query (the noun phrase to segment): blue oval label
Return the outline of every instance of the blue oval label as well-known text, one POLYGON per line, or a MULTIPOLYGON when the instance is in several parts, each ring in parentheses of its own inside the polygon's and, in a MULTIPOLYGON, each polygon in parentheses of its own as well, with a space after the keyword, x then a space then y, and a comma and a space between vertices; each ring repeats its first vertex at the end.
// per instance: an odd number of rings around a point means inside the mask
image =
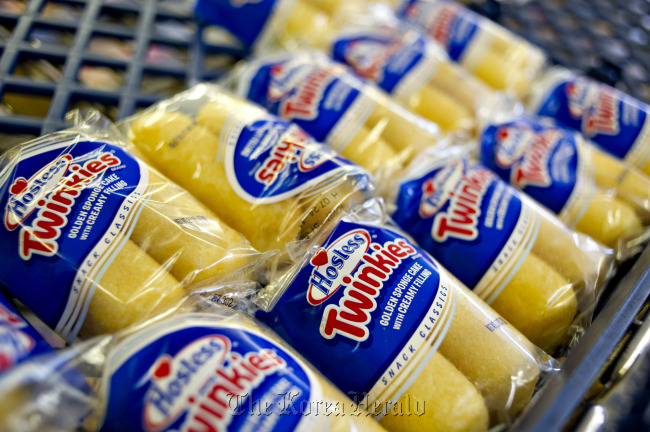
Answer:
POLYGON ((345 172, 352 172, 365 175, 362 169, 337 155, 334 151, 316 141, 300 127, 259 111, 251 115, 251 110, 242 110, 231 117, 221 136, 226 144, 226 173, 232 187, 242 198, 254 203, 268 203, 281 201, 297 194, 335 175, 345 172))
POLYGON ((560 216, 563 221, 572 227, 585 210, 578 209, 586 206, 593 191, 593 176, 591 162, 580 137, 574 132, 556 125, 549 119, 521 117, 507 123, 490 125, 483 133, 481 139, 481 153, 482 163, 499 175, 503 179, 533 198, 560 216))
POLYGON ((398 28, 383 28, 364 30, 351 30, 338 37, 333 44, 332 49, 334 59, 347 64, 359 75, 376 83, 383 90, 401 100, 407 100, 433 79, 441 60, 440 56, 422 34, 412 29, 398 28))
POLYGON ((465 159, 457 159, 428 171, 423 175, 401 184, 393 218, 401 227, 415 238, 417 242, 453 274, 489 303, 499 295, 509 279, 508 275, 515 271, 530 250, 538 232, 538 215, 521 202, 515 190, 500 180, 495 173, 478 164, 471 164, 465 159))
POLYGON ((322 389, 313 374, 296 358, 263 334, 235 323, 217 322, 212 314, 187 314, 173 317, 152 325, 125 339, 112 349, 107 360, 108 402, 102 431, 141 431, 145 432, 209 430, 214 431, 240 431, 253 430, 286 431, 309 430, 317 419, 313 412, 303 411, 304 407, 323 400, 322 389))
POLYGON ((536 111, 539 115, 552 117, 565 126, 580 131, 587 138, 618 158, 625 159, 633 165, 643 167, 650 156, 650 148, 647 144, 647 138, 650 133, 650 122, 647 121, 650 110, 649 106, 620 91, 585 77, 567 77, 558 80, 539 103, 536 111))
MULTIPOLYGON (((386 227, 368 225, 342 220, 320 248, 303 267, 291 282, 276 305, 268 312, 260 312, 256 315, 273 328, 349 396, 366 395, 371 404, 379 404, 391 400, 396 401, 410 385, 440 344, 452 319, 455 302, 453 287, 447 277, 430 257, 418 248, 402 234, 386 227)), ((378 405, 369 410, 380 417, 378 405)))
POLYGON ((127 228, 137 220, 142 203, 139 199, 148 188, 148 172, 145 166, 118 146, 102 142, 72 140, 66 141, 48 142, 24 148, 16 159, 12 161, 0 176, 0 206, 4 211, 3 226, 0 230, 0 240, 4 245, 0 262, 0 280, 10 293, 31 309, 46 323, 66 339, 73 340, 81 325, 97 282, 125 241, 127 228))
POLYGON ((303 128, 318 141, 326 143, 338 151, 342 150, 363 125, 375 107, 375 103, 363 93, 364 83, 344 66, 328 59, 325 55, 310 53, 299 53, 290 55, 282 55, 250 62, 240 82, 239 92, 243 96, 263 106, 270 112, 303 128))

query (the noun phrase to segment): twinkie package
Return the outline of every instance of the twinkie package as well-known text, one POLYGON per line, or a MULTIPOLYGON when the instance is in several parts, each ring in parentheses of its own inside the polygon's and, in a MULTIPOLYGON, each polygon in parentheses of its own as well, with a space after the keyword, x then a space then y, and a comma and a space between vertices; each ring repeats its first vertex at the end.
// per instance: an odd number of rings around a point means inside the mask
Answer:
POLYGON ((98 337, 46 357, 35 359, 12 371, 13 376, 0 381, 3 400, 9 396, 28 395, 37 389, 40 397, 33 400, 22 398, 12 411, 0 412, 0 425, 16 430, 41 431, 58 424, 65 424, 71 430, 112 432, 207 431, 384 431, 382 427, 324 378, 266 327, 246 316, 225 307, 212 304, 202 299, 193 299, 177 309, 110 337, 98 337), (44 369, 51 371, 43 380, 34 384, 29 377, 44 369), (83 372, 92 388, 77 379, 83 372), (41 402, 48 397, 48 405, 41 402))
POLYGON ((399 106, 373 85, 358 77, 345 66, 330 59, 323 53, 302 51, 295 53, 280 53, 260 57, 242 64, 236 68, 227 80, 237 91, 240 96, 245 97, 261 105, 271 112, 302 127, 314 137, 380 177, 389 177, 414 155, 432 146, 441 144, 442 140, 438 125, 412 114, 399 106))
POLYGON ((556 214, 568 227, 584 233, 607 246, 616 247, 619 241, 628 240, 638 235, 642 226, 650 221, 650 179, 643 173, 592 145, 578 132, 560 125, 551 118, 533 117, 514 117, 510 119, 488 122, 480 137, 479 153, 482 163, 496 173, 505 181, 518 188, 556 214))
POLYGON ((605 282, 612 265, 612 251, 603 248, 590 238, 576 234, 568 229, 555 217, 533 201, 500 179, 498 175, 484 166, 462 156, 464 149, 451 149, 446 153, 438 153, 429 157, 424 155, 412 164, 407 175, 395 187, 391 198, 394 205, 393 219, 415 238, 422 247, 533 342, 550 353, 570 342, 573 334, 588 322, 590 310, 594 306, 599 287, 605 282))
POLYGON ((17 298, 67 341, 73 340, 77 334, 88 336, 113 331, 126 326, 145 315, 164 308, 184 295, 185 287, 201 283, 209 283, 247 270, 260 256, 244 238, 183 189, 167 179, 137 156, 137 151, 114 127, 108 126, 93 111, 87 119, 80 119, 77 127, 42 137, 19 146, 4 154, 0 162, 0 206, 3 210, 3 224, 0 228, 0 239, 3 245, 0 262, 0 281, 10 295, 17 298))
POLYGON ((260 291, 256 300, 261 310, 255 316, 266 323, 346 393, 360 402, 389 430, 479 431, 511 419, 528 403, 543 370, 553 369, 554 362, 456 280, 409 237, 390 222, 378 202, 370 200, 333 220, 313 240, 304 256, 289 270, 260 291), (394 406, 413 407, 416 400, 427 406, 422 415, 406 415, 390 408, 394 406))
POLYGON ((374 82, 403 105, 418 114, 440 125, 444 131, 471 134, 476 131, 479 108, 490 104, 494 94, 487 86, 451 60, 439 45, 414 26, 410 26, 395 17, 390 10, 379 10, 376 6, 358 14, 347 14, 339 19, 342 23, 340 32, 333 36, 329 49, 334 59, 350 66, 358 74, 374 82))
POLYGON ((453 0, 404 0, 397 6, 398 16, 421 28, 444 48, 451 59, 459 63, 494 89, 512 92, 521 98, 530 91, 532 81, 541 70, 546 62, 546 57, 541 50, 503 27, 472 11, 465 6, 453 0))
MULTIPOLYGON (((282 33, 280 39, 283 47, 293 52, 308 48, 321 50, 330 54, 335 60, 348 65, 360 76, 374 82, 383 90, 396 98, 399 102, 440 126, 443 130, 451 132, 463 131, 469 133, 473 132, 476 125, 475 111, 478 100, 485 104, 490 95, 490 90, 481 82, 450 60, 443 49, 416 28, 397 18, 389 7, 376 5, 371 7, 358 2, 348 9, 341 4, 331 16, 318 8, 325 5, 310 5, 308 0, 292 16, 296 16, 282 33), (315 21, 327 22, 327 27, 318 32, 312 28, 315 21)), ((246 78, 244 85, 256 86, 255 77, 259 71, 253 65, 254 72, 246 78)), ((284 80, 279 73, 272 85, 277 89, 284 80)), ((260 96, 256 91, 254 100, 266 106, 270 103, 266 100, 259 100, 260 96)), ((230 25, 228 29, 237 33, 238 26, 230 25)), ((268 64, 270 58, 266 57, 262 62, 268 64)), ((289 81, 288 85, 300 84, 289 81)), ((359 89, 361 85, 357 83, 354 87, 359 89)), ((345 74, 338 74, 340 80, 345 74)), ((326 142, 325 138, 317 137, 326 142)))
POLYGON ((201 84, 168 100, 161 102, 133 118, 127 119, 123 125, 134 144, 166 175, 190 191, 222 219, 246 236, 256 248, 262 251, 278 249, 286 251, 288 244, 311 236, 333 213, 358 200, 363 200, 370 189, 367 172, 316 141, 300 127, 270 114, 261 108, 231 95, 216 85, 201 84))
POLYGON ((554 67, 539 77, 527 99, 527 106, 531 113, 556 119, 560 124, 579 131, 588 139, 598 145, 607 152, 650 175, 650 106, 618 90, 589 78, 560 67, 554 67))

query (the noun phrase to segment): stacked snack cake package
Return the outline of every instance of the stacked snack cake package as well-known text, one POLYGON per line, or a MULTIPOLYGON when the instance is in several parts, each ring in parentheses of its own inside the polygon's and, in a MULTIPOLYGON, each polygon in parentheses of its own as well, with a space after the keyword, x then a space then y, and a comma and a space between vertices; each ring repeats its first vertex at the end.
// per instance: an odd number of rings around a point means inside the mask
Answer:
MULTIPOLYGON (((465 284, 476 290, 479 296, 491 304, 534 342, 551 352, 571 341, 571 335, 583 329, 600 288, 607 280, 611 266, 611 254, 590 239, 577 236, 554 217, 531 203, 522 206, 512 189, 497 181, 498 176, 484 167, 476 177, 466 163, 459 169, 449 167, 442 171, 437 182, 427 177, 415 180, 413 173, 425 174, 434 169, 423 169, 420 162, 425 153, 444 164, 443 146, 431 146, 423 151, 416 148, 413 164, 386 181, 378 179, 380 194, 399 204, 394 217, 416 240, 465 284), (462 202, 457 214, 448 215, 448 224, 465 224, 471 232, 455 239, 447 234, 434 235, 432 222, 444 220, 437 212, 445 213, 452 200, 447 192, 467 186, 463 182, 482 183, 476 190, 472 209, 462 202), (521 307, 532 296, 528 287, 539 285, 533 296, 536 305, 533 310, 521 307), (410 190, 400 193, 400 177, 403 182, 411 181, 410 190), (553 253, 555 247, 562 247, 566 254, 553 253), (538 275, 544 275, 546 283, 536 283, 538 275), (490 191, 486 200, 481 199, 486 190, 490 191), (454 245, 458 248, 452 253, 445 255, 454 245), (425 182, 429 190, 423 193, 425 182), (436 204, 425 204, 439 199, 436 204), (446 174, 452 177, 447 183, 446 174)), ((302 101, 309 102, 309 121, 300 122, 308 132, 317 131, 328 117, 328 112, 323 108, 336 92, 334 75, 326 70, 336 68, 339 77, 350 77, 350 71, 342 71, 338 64, 321 53, 299 52, 261 56, 245 63, 235 70, 230 78, 239 93, 281 115, 302 95, 310 95, 302 101)), ((641 225, 631 209, 631 221, 611 221, 610 236, 620 237, 641 225)), ((608 221, 597 220, 584 222, 594 226, 593 232, 608 221)), ((396 44, 392 52, 408 52, 402 45, 396 44)), ((386 53, 385 44, 378 48, 386 53)), ((599 202, 594 202, 597 211, 599 202)))
POLYGON ((373 85, 358 77, 346 67, 333 61, 323 53, 301 51, 294 53, 279 53, 259 57, 236 68, 228 79, 239 95, 259 104, 271 112, 302 127, 313 136, 321 140, 353 161, 365 167, 380 179, 390 178, 407 162, 419 153, 430 147, 444 145, 443 135, 439 131, 438 125, 415 115, 402 108, 373 85))
POLYGON ((272 281, 259 294, 257 300, 260 310, 256 315, 301 353, 348 395, 353 396, 389 430, 480 431, 512 419, 526 406, 543 372, 554 367, 554 362, 453 277, 406 234, 391 223, 379 202, 370 200, 348 212, 342 213, 315 236, 303 255, 291 269, 272 281), (404 410, 415 409, 418 400, 427 407, 419 416, 404 410))
POLYGON ((556 214, 567 225, 590 236, 604 245, 618 249, 620 257, 624 257, 627 242, 633 242, 643 231, 650 219, 650 179, 642 172, 598 148, 577 131, 570 129, 547 117, 512 115, 502 113, 486 123, 479 138, 478 152, 481 162, 495 172, 505 181, 518 188, 556 214))
MULTIPOLYGON (((385 2, 393 7, 400 18, 421 28, 446 51, 449 57, 494 89, 511 92, 521 98, 531 89, 531 83, 548 61, 540 49, 495 23, 481 16, 454 0, 390 0, 385 2)), ((240 9, 220 0, 199 0, 195 12, 198 19, 209 24, 219 25, 233 32, 242 44, 249 47, 265 48, 275 42, 285 43, 298 36, 304 37, 306 32, 314 33, 307 36, 310 42, 318 44, 318 37, 322 38, 319 47, 324 48, 329 42, 332 34, 336 33, 336 26, 331 17, 342 16, 374 2, 335 0, 268 0, 257 3, 248 3, 240 9), (253 18, 255 25, 249 25, 244 16, 253 18)))
POLYGON ((222 26, 259 55, 239 65, 224 82, 238 97, 213 84, 200 84, 121 122, 120 131, 93 112, 73 118, 78 126, 19 145, 0 158, 0 206, 4 213, 0 283, 11 301, 0 300, 0 397, 7 402, 0 412, 0 429, 114 431, 320 430, 479 431, 505 427, 522 411, 558 363, 546 353, 564 353, 587 326, 600 291, 611 275, 613 252, 650 222, 650 179, 632 167, 647 168, 645 121, 648 107, 624 95, 556 67, 540 75, 546 59, 540 50, 449 0, 411 0, 394 5, 402 22, 387 8, 360 1, 276 0, 241 2, 198 0, 193 9, 200 22, 222 26), (72 346, 54 352, 13 309, 12 301, 23 305, 72 346), (531 112, 556 118, 524 117, 505 111, 510 102, 494 89, 523 98, 531 112), (226 291, 238 312, 190 294, 200 292, 223 304, 219 289, 226 291), (623 162, 590 145, 593 140, 623 162), (290 51, 265 53, 274 44, 290 51))
POLYGON ((525 100, 528 110, 534 114, 551 117, 566 127, 579 131, 587 138, 610 154, 618 158, 650 175, 650 106, 618 90, 587 77, 556 66, 546 71, 539 76, 525 100))
POLYGON ((392 21, 384 8, 371 2, 307 0, 295 1, 267 1, 235 7, 231 3, 215 0, 204 0, 197 3, 196 14, 198 19, 208 24, 219 25, 231 32, 244 45, 259 52, 265 51, 275 43, 292 49, 305 44, 331 53, 334 58, 353 67, 357 73, 373 81, 403 104, 419 114, 436 122, 448 131, 473 130, 477 108, 492 106, 495 102, 481 86, 464 76, 462 72, 445 64, 445 59, 431 47, 424 47, 425 43, 412 28, 404 27, 405 22, 420 29, 445 50, 448 56, 494 89, 522 98, 531 114, 553 117, 563 125, 580 131, 589 139, 609 153, 633 166, 650 173, 647 124, 646 119, 650 110, 647 105, 615 89, 560 67, 545 69, 546 59, 541 50, 503 28, 452 0, 418 0, 392 3, 401 22, 392 21), (250 16, 255 18, 256 26, 245 25, 250 16))
POLYGON ((188 301, 162 315, 112 335, 97 337, 50 355, 32 358, 14 369, 11 376, 0 378, 0 397, 14 409, 0 409, 0 424, 10 430, 33 431, 61 431, 65 430, 138 432, 143 431, 222 431, 226 430, 323 431, 384 431, 382 427, 266 327, 243 314, 192 296, 188 301), (46 407, 37 398, 50 398, 46 407))
POLYGON ((215 85, 202 84, 156 105, 124 123, 128 136, 158 169, 192 193, 226 222, 245 235, 259 251, 279 250, 290 252, 286 245, 311 236, 335 211, 365 199, 371 189, 366 171, 316 141, 300 127, 270 114, 263 109, 229 94, 215 85))
POLYGON ((398 16, 420 27, 443 47, 451 58, 494 89, 511 92, 521 98, 529 92, 533 80, 546 64, 547 58, 540 49, 497 24, 481 16, 454 0, 403 0, 394 3, 398 16))
MULTIPOLYGON (((261 290, 257 300, 259 316, 349 396, 357 396, 388 429, 401 430, 432 427, 436 430, 484 430, 491 424, 502 424, 523 409, 533 392, 542 371, 553 368, 555 363, 498 315, 454 280, 407 236, 389 223, 381 205, 370 198, 355 204, 367 185, 367 176, 356 167, 310 139, 303 130, 229 94, 218 87, 203 84, 160 103, 122 124, 135 145, 157 166, 209 204, 213 200, 215 211, 228 212, 238 219, 237 228, 247 236, 259 232, 259 221, 284 227, 286 231, 263 231, 291 233, 273 240, 275 246, 288 252, 282 271, 270 273, 268 286, 261 290), (444 405, 446 409, 433 409, 419 416, 388 415, 389 407, 398 402, 402 408, 409 399, 444 405), (274 182, 265 185, 262 173, 287 145, 292 143, 274 182), (318 160, 327 171, 302 171, 303 161, 318 160), (205 182, 217 169, 206 164, 223 165, 226 175, 205 182), (318 224, 304 230, 304 219, 318 218, 318 224), (229 192, 230 196, 217 202, 211 197, 229 192), (281 207, 270 219, 268 205, 281 207), (440 367, 447 371, 437 375, 432 372, 440 367), (200 132, 201 140, 187 138, 200 132), (175 124, 180 116, 185 119, 180 126, 175 124), (342 373, 340 364, 348 365, 342 373)), ((265 245, 253 243, 263 251, 265 245)))
POLYGON ((114 127, 107 126, 92 112, 87 118, 80 118, 78 127, 45 136, 18 146, 3 155, 0 161, 0 205, 4 212, 0 235, 3 245, 0 263, 0 282, 7 292, 33 311, 41 320, 70 343, 77 335, 89 336, 118 330, 149 314, 167 307, 183 297, 192 287, 210 283, 236 271, 242 277, 251 277, 253 269, 262 257, 243 237, 192 196, 143 161, 136 150, 114 127))
MULTIPOLYGON (((198 2, 197 15, 207 24, 216 24, 229 31, 244 44, 258 53, 267 53, 270 47, 281 46, 294 52, 309 47, 327 52, 340 62, 350 64, 357 74, 374 82, 397 101, 439 125, 442 131, 469 134, 475 133, 477 104, 487 104, 491 95, 486 86, 451 61, 441 48, 429 41, 425 35, 397 19, 388 7, 371 9, 361 2, 335 16, 330 16, 316 4, 304 0, 292 5, 291 13, 285 11, 283 2, 277 2, 276 7, 269 7, 268 2, 249 4, 242 7, 219 1, 198 2), (242 23, 242 19, 253 16, 260 23, 253 35, 249 26, 242 23), (287 23, 279 27, 276 22, 287 23), (208 9, 215 14, 206 13, 208 9)), ((291 85, 287 75, 266 71, 272 82, 253 81, 251 69, 261 68, 272 61, 286 61, 287 57, 269 55, 252 61, 240 83, 240 93, 261 104, 284 118, 275 87, 291 85), (274 83, 274 91, 267 96, 255 89, 261 85, 266 86, 274 83)), ((389 123, 388 130, 382 133, 382 137, 395 147, 390 125, 409 124, 401 118, 409 115, 400 112, 393 102, 387 102, 369 86, 365 85, 361 92, 384 109, 375 108, 366 122, 362 116, 358 122, 364 126, 351 140, 351 145, 358 147, 357 142, 375 129, 380 120, 386 118, 389 123)), ((305 127, 318 139, 340 148, 341 143, 332 140, 339 138, 321 135, 305 127)), ((293 121, 311 120, 310 113, 289 113, 285 116, 294 114, 293 121)), ((338 79, 350 82, 352 78, 343 78, 343 73, 337 73, 338 79)), ((354 107, 343 106, 345 112, 352 113, 354 107)), ((407 128, 400 128, 401 134, 408 133, 407 128)), ((361 83, 354 83, 353 87, 361 89, 361 83)), ((321 59, 323 54, 311 53, 321 59)), ((323 85, 322 77, 317 83, 323 85)))
MULTIPOLYGON (((594 161, 598 187, 609 189, 637 189, 626 194, 634 196, 633 201, 645 200, 648 193, 646 178, 639 178, 636 170, 628 173, 630 166, 650 175, 650 153, 648 117, 650 113, 650 106, 618 90, 560 66, 544 69, 544 57, 539 49, 525 42, 504 28, 478 15, 461 5, 449 0, 415 0, 405 2, 397 7, 398 16, 420 27, 443 46, 451 57, 495 89, 511 91, 525 102, 527 111, 532 115, 551 117, 561 125, 581 132, 585 138, 597 145, 608 154, 624 161, 626 165, 617 162, 613 159, 595 152, 594 161)), ((614 194, 620 199, 620 190, 614 194)), ((344 9, 344 4, 334 9, 344 9)), ((629 209, 621 210, 629 214, 629 209)))
POLYGON ((387 194, 394 220, 437 260, 532 341, 550 353, 566 345, 575 332, 580 331, 587 320, 600 289, 609 276, 612 262, 611 250, 604 248, 590 238, 571 231, 550 213, 500 179, 496 173, 466 156, 466 148, 454 147, 422 156, 411 164, 405 174, 387 194))
POLYGON ((471 135, 476 132, 479 108, 496 104, 495 94, 484 84, 452 61, 442 49, 422 32, 398 19, 388 10, 377 8, 355 14, 351 12, 342 17, 338 17, 340 32, 333 36, 328 50, 334 59, 349 66, 359 75, 375 83, 396 100, 417 114, 439 124, 443 130, 458 134, 471 135))
MULTIPOLYGON (((581 132, 587 138, 610 154, 650 175, 650 153, 648 117, 650 113, 650 107, 637 99, 605 84, 559 66, 547 68, 545 57, 541 50, 502 27, 479 15, 453 0, 408 0, 397 4, 393 4, 399 17, 423 30, 443 47, 450 57, 493 88, 512 93, 524 101, 529 114, 552 117, 563 125, 581 132)), ((330 14, 345 13, 349 2, 335 2, 312 0, 330 14)))

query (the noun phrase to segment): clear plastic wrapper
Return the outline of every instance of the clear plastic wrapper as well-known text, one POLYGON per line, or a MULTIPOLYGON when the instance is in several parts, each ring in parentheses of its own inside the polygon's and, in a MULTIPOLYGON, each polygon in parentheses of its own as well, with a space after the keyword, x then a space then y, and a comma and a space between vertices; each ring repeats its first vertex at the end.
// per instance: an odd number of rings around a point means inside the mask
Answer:
POLYGON ((495 89, 513 92, 517 97, 522 97, 530 91, 533 79, 542 69, 546 62, 546 57, 540 49, 501 26, 477 14, 461 4, 451 0, 405 0, 398 2, 398 16, 420 27, 446 50, 451 59, 459 63, 470 72, 495 89))
POLYGON ((409 167, 409 173, 393 189, 391 201, 395 203, 393 217, 399 226, 411 234, 422 247, 533 342, 550 353, 571 343, 573 335, 580 334, 588 323, 600 288, 606 281, 611 272, 613 251, 604 248, 590 238, 570 231, 554 216, 526 196, 504 182, 493 172, 478 163, 463 157, 466 149, 451 149, 446 153, 423 155, 409 167))
POLYGON ((555 362, 536 347, 453 277, 405 234, 392 224, 377 201, 370 200, 331 222, 315 237, 292 267, 262 290, 255 301, 261 309, 255 316, 266 323, 346 393, 360 401, 390 431, 480 431, 508 421, 527 405, 542 374, 555 368, 555 362), (404 415, 391 407, 415 407, 417 403, 426 406, 421 415, 404 415))
POLYGON ((358 14, 348 13, 337 19, 346 23, 340 26, 341 30, 332 39, 329 49, 334 59, 347 64, 360 75, 374 82, 410 110, 440 125, 443 130, 453 132, 475 134, 477 126, 477 109, 488 104, 495 95, 487 86, 451 60, 439 45, 429 39, 423 32, 397 19, 389 9, 384 10, 374 7, 358 14))
POLYGON ((53 349, 48 343, 28 321, 20 315, 4 295, 0 291, 0 374, 8 370, 20 362, 33 356, 48 352, 53 349))
POLYGON ((18 299, 67 341, 73 340, 77 334, 88 336, 120 329, 149 313, 166 308, 184 295, 187 288, 231 277, 247 277, 262 257, 244 238, 188 193, 148 165, 138 156, 138 152, 119 132, 92 110, 87 117, 77 116, 77 127, 42 137, 12 148, 0 158, 0 204, 4 211, 0 237, 3 245, 0 263, 0 281, 10 295, 18 299))
POLYGON ((327 144, 345 157, 369 170, 379 178, 389 177, 414 155, 444 141, 438 125, 412 114, 398 105, 375 87, 355 75, 344 65, 334 62, 323 53, 302 51, 295 53, 280 53, 261 57, 239 65, 226 81, 231 86, 237 89, 237 93, 261 105, 271 112, 300 126, 318 140, 327 144))
POLYGON ((620 250, 619 241, 629 241, 640 234, 643 228, 650 220, 650 178, 636 169, 595 147, 578 132, 561 126, 550 118, 520 116, 487 123, 480 137, 479 152, 481 162, 496 173, 505 181, 521 190, 554 213, 570 228, 584 233, 603 244, 620 250))
POLYGON ((316 371, 269 329, 245 315, 200 299, 192 299, 178 309, 113 336, 98 337, 51 355, 34 359, 15 369, 9 377, 0 378, 0 397, 15 409, 0 411, 0 425, 8 430, 35 431, 59 430, 140 432, 165 431, 246 431, 257 430, 280 431, 384 431, 381 426, 316 371))
POLYGON ((650 106, 616 89, 558 66, 550 69, 538 78, 526 100, 527 107, 532 114, 551 117, 565 126, 579 131, 587 138, 611 154, 650 175, 650 106))
POLYGON ((162 172, 187 189, 230 225, 245 235, 255 247, 262 251, 277 249, 287 251, 288 244, 311 236, 330 216, 343 207, 365 198, 370 189, 367 173, 360 167, 340 157, 329 148, 317 142, 302 129, 228 93, 216 85, 202 84, 160 103, 123 123, 131 140, 162 172))

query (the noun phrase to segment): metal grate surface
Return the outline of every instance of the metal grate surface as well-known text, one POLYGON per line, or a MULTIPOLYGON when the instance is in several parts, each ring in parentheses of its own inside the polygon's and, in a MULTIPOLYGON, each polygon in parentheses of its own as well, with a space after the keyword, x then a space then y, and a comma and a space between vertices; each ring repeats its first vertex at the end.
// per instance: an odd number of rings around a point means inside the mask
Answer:
POLYGON ((498 19, 500 23, 546 50, 554 61, 560 64, 583 71, 640 99, 650 103, 650 49, 648 45, 650 38, 650 3, 642 0, 531 0, 523 4, 505 2, 501 4, 498 19))
MULTIPOLYGON (((199 82, 219 78, 240 55, 240 51, 228 44, 205 42, 205 29, 199 28, 188 12, 179 11, 172 1, 146 0, 135 1, 65 0, 29 0, 23 13, 13 13, 3 9, 0 1, 0 25, 5 36, 0 42, 0 103, 3 111, 0 117, 0 133, 37 135, 51 132, 65 127, 64 115, 70 109, 81 106, 99 106, 114 120, 133 114, 136 110, 199 82), (96 40, 123 41, 129 50, 128 55, 116 55, 111 50, 91 49, 96 40), (46 77, 25 73, 23 66, 35 63, 37 68, 43 68, 43 63, 52 73, 46 77), (156 61, 156 53, 171 51, 178 53, 179 59, 161 64, 156 61), (65 8, 65 12, 48 17, 49 8, 65 8), (119 82, 106 86, 107 77, 119 77, 119 82)), ((177 7, 184 2, 175 1, 177 7)))

